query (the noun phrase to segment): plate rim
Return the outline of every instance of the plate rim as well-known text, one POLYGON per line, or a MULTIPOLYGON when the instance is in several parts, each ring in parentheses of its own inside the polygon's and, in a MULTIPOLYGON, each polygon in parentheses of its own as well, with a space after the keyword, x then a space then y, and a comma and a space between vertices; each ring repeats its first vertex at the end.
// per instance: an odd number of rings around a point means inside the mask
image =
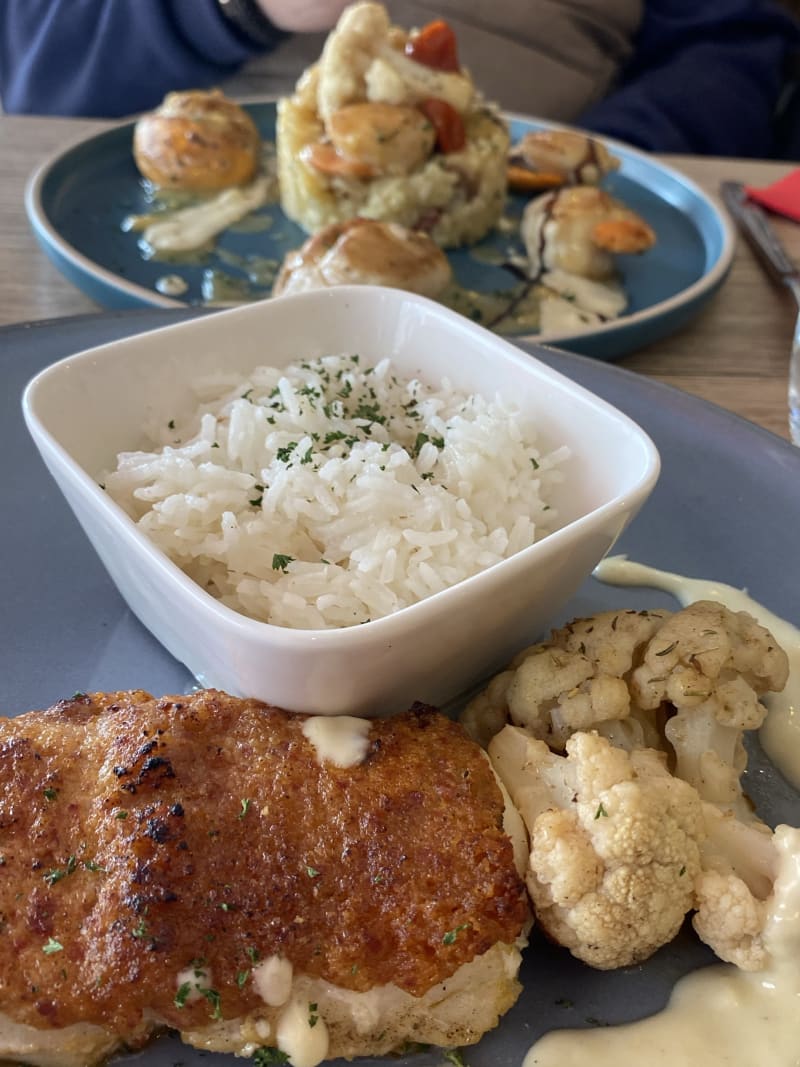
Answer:
MULTIPOLYGON (((513 111, 502 111, 507 122, 520 122, 543 129, 564 129, 597 137, 624 158, 628 157, 646 167, 654 168, 685 188, 703 208, 718 227, 720 235, 720 250, 714 263, 695 282, 653 305, 582 331, 512 334, 513 341, 557 345, 604 338, 639 328, 691 307, 703 297, 710 297, 724 281, 731 268, 736 248, 735 228, 721 202, 706 192, 690 177, 654 155, 620 140, 570 124, 513 111)), ((199 306, 161 294, 156 290, 126 279, 91 259, 62 237, 52 222, 43 204, 42 191, 45 183, 53 171, 71 152, 129 129, 131 133, 139 116, 132 116, 96 133, 80 135, 51 152, 29 175, 24 188, 24 206, 30 224, 39 240, 84 275, 95 279, 119 294, 145 307, 180 308, 199 306)), ((237 101, 245 107, 276 106, 280 96, 240 97, 237 101)), ((700 233, 705 250, 709 246, 700 233)))

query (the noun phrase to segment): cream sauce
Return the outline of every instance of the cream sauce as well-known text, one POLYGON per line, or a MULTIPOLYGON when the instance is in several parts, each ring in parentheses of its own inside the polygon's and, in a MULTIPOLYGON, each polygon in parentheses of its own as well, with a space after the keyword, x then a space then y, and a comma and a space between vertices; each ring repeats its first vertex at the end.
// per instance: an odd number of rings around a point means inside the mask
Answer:
POLYGON ((773 903, 763 936, 772 961, 766 970, 745 973, 727 965, 705 968, 679 980, 665 1009, 653 1017, 626 1025, 592 1030, 551 1032, 537 1042, 526 1055, 522 1067, 619 1067, 620 1063, 655 1067, 751 1067, 759 1062, 774 1067, 798 1067, 800 1063, 800 1029, 797 1022, 800 1009, 800 830, 783 826, 775 831, 775 843, 780 855, 773 903))
POLYGON ((190 1003, 203 998, 203 991, 212 988, 211 976, 209 970, 199 967, 191 966, 178 972, 176 976, 176 991, 185 986, 190 986, 189 990, 183 996, 183 1003, 190 1003))
POLYGON ((370 720, 343 715, 341 716, 311 716, 303 722, 302 732, 315 748, 318 762, 323 763, 330 763, 342 768, 354 766, 362 762, 368 752, 369 746, 370 720))
POLYGON ((274 182, 270 177, 263 175, 246 186, 228 189, 209 199, 175 211, 162 212, 156 215, 134 216, 127 220, 127 229, 143 230, 142 243, 148 255, 155 257, 165 254, 181 253, 206 247, 221 232, 268 202, 272 195, 274 182))
POLYGON ((623 555, 604 559, 595 569, 594 576, 609 585, 646 586, 669 592, 683 606, 702 599, 720 602, 733 611, 747 611, 769 630, 788 655, 790 666, 789 678, 782 693, 769 693, 763 701, 770 710, 758 735, 765 753, 790 783, 800 790, 800 629, 752 599, 744 590, 711 580, 693 579, 669 572, 659 570, 627 560, 623 555))
POLYGON ((156 290, 161 293, 168 296, 179 296, 184 294, 188 289, 188 283, 178 275, 174 274, 169 274, 161 277, 156 281, 155 286, 156 290))
POLYGON ((314 1067, 327 1057, 329 1045, 329 1034, 324 1020, 317 1013, 316 1004, 294 999, 283 1011, 277 1025, 277 1044, 279 1049, 288 1055, 292 1067, 314 1067))
POLYGON ((287 959, 274 955, 269 957, 252 969, 252 979, 256 990, 263 1001, 269 1006, 276 1007, 283 1005, 288 1001, 292 989, 293 969, 291 962, 287 959))

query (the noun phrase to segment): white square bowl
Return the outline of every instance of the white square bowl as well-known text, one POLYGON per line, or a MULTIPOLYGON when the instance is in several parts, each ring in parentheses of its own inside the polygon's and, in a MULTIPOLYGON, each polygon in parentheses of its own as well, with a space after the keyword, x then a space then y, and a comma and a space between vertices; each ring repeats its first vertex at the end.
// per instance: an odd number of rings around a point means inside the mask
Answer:
POLYGON ((627 416, 506 341, 428 299, 385 288, 345 287, 267 301, 193 320, 85 351, 50 366, 30 382, 22 398, 25 420, 45 462, 130 609, 201 684, 314 714, 390 714, 417 700, 440 706, 505 664, 520 647, 535 640, 608 550, 651 492, 659 474, 659 455, 647 435, 627 416), (215 600, 158 550, 97 483, 99 472, 116 467, 117 453, 139 447, 145 428, 194 409, 190 383, 223 367, 247 375, 257 364, 282 365, 319 356, 357 352, 368 363, 389 356, 402 376, 418 376, 435 387, 446 376, 461 391, 511 399, 536 416, 543 448, 568 445, 572 456, 564 465, 565 479, 553 498, 563 526, 538 542, 477 575, 387 617, 354 627, 314 630, 287 629, 248 618, 215 600))

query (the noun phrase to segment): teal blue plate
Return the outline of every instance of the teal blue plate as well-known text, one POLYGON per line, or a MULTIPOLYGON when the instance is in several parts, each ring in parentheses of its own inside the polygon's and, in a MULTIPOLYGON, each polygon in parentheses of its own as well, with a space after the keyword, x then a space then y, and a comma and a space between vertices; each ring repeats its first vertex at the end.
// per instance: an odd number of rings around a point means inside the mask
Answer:
MULTIPOLYGON (((31 176, 26 191, 26 211, 40 245, 64 275, 87 295, 109 309, 143 306, 175 307, 201 305, 204 270, 217 266, 231 273, 230 257, 240 261, 253 256, 282 259, 285 252, 301 244, 306 235, 274 205, 261 210, 272 217, 269 228, 256 232, 225 232, 217 243, 224 260, 214 253, 203 263, 175 266, 144 259, 138 247, 136 235, 121 228, 125 217, 150 210, 131 152, 133 124, 129 123, 84 140, 50 158, 31 176), (162 295, 154 286, 167 273, 178 273, 189 287, 179 299, 162 295)), ((608 142, 621 160, 621 168, 604 183, 609 191, 641 214, 659 235, 656 246, 642 256, 618 258, 631 307, 623 318, 579 333, 540 335, 535 339, 603 359, 613 359, 675 331, 691 318, 724 281, 732 261, 734 242, 731 224, 714 203, 690 179, 643 153, 618 142, 608 142)), ((512 287, 516 280, 503 268, 490 264, 493 249, 504 254, 510 244, 508 235, 494 234, 477 251, 456 250, 450 256, 456 277, 462 284, 485 292, 512 287)), ((265 139, 275 139, 275 102, 246 104, 265 139)), ((529 130, 553 126, 541 120, 509 116, 513 140, 529 130)), ((519 214, 525 201, 513 197, 508 214, 519 214)), ((269 296, 269 289, 253 290, 256 297, 269 296)))

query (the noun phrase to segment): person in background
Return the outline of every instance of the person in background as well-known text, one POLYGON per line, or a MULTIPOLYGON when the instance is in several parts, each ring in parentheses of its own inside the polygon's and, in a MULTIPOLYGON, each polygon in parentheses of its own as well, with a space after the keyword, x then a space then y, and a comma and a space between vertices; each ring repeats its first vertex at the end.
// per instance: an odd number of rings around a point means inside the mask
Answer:
MULTIPOLYGON (((784 87, 787 64, 800 50, 800 27, 793 15, 768 0, 520 0, 497 0, 491 7, 491 27, 483 0, 389 1, 385 4, 396 24, 410 28, 443 16, 453 27, 459 40, 460 58, 486 96, 507 110, 573 123, 653 151, 767 157, 775 155, 775 112, 784 87)), ((0 97, 5 112, 116 117, 151 109, 171 90, 218 85, 233 96, 288 94, 302 70, 319 56, 327 32, 347 4, 345 0, 4 0, 0 5, 0 97)))

